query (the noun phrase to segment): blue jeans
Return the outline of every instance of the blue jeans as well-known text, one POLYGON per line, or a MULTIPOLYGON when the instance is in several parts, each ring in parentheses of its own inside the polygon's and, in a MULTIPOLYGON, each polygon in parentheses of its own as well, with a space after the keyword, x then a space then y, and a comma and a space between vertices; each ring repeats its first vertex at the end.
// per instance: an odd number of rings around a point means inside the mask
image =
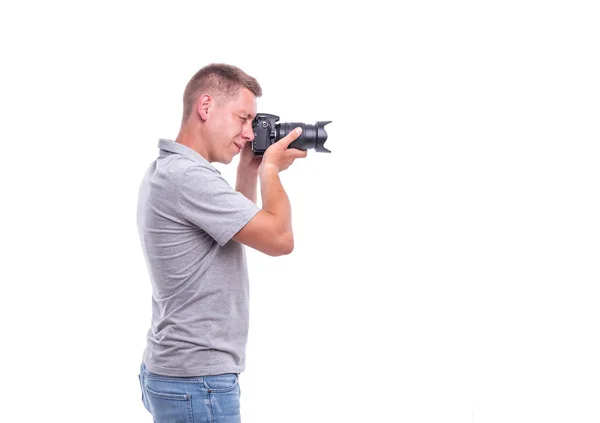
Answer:
POLYGON ((194 377, 174 377, 160 375, 150 372, 142 362, 140 369, 139 378, 142 395, 142 401, 145 407, 152 415, 155 423, 240 423, 240 397, 239 374, 235 373, 194 377))

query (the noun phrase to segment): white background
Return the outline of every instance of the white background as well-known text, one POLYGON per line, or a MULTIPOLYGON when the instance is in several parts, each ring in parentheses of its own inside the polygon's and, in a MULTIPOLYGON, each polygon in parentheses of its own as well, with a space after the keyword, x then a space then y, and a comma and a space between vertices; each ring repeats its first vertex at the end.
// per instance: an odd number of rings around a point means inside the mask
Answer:
MULTIPOLYGON (((248 249, 251 284, 251 318, 246 371, 240 375, 242 422, 512 422, 596 422, 600 420, 599 265, 600 17, 592 1, 382 2, 185 2, 6 2, 0 7, 2 183, 1 356, 3 392, 0 421, 152 422, 141 402, 137 374, 151 315, 150 286, 135 226, 137 188, 146 167, 157 156, 157 139, 178 135, 183 87, 199 68, 214 61, 235 64, 258 79, 265 93, 258 100, 258 111, 278 114, 283 122, 328 120, 330 155, 312 152, 280 175, 292 203, 296 246, 291 256, 272 258, 248 249)), ((221 170, 233 185, 237 159, 221 170)))

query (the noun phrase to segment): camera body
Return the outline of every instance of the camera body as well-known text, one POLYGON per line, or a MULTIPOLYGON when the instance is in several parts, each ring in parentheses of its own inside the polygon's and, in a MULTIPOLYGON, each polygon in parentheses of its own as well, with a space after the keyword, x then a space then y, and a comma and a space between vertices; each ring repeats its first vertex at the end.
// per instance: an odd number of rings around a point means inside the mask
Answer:
POLYGON ((280 118, 276 115, 265 113, 258 113, 252 123, 254 134, 254 139, 252 143, 253 154, 257 156, 262 156, 268 147, 288 135, 291 131, 297 127, 302 127, 302 134, 287 147, 301 150, 305 150, 311 148, 318 152, 325 152, 330 153, 331 151, 325 148, 323 145, 327 139, 327 134, 324 128, 326 124, 331 123, 331 121, 319 121, 314 125, 299 122, 283 123, 278 123, 280 118))

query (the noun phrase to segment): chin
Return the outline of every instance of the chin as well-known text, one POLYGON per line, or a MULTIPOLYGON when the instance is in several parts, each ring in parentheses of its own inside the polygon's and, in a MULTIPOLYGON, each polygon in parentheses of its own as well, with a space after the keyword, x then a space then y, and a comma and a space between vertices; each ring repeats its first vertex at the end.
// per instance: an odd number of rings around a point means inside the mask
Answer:
POLYGON ((229 157, 231 158, 225 159, 222 161, 219 162, 226 165, 229 164, 233 161, 233 157, 229 157))

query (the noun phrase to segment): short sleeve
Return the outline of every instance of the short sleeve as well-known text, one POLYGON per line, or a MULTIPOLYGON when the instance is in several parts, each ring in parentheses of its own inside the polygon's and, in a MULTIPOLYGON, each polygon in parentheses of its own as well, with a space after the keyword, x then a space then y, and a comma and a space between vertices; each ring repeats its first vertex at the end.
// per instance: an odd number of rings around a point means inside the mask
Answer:
POLYGON ((234 190, 220 174, 210 169, 200 166, 192 166, 185 171, 179 184, 179 211, 182 218, 206 232, 222 246, 223 246, 260 211, 259 207, 241 193, 234 190))

